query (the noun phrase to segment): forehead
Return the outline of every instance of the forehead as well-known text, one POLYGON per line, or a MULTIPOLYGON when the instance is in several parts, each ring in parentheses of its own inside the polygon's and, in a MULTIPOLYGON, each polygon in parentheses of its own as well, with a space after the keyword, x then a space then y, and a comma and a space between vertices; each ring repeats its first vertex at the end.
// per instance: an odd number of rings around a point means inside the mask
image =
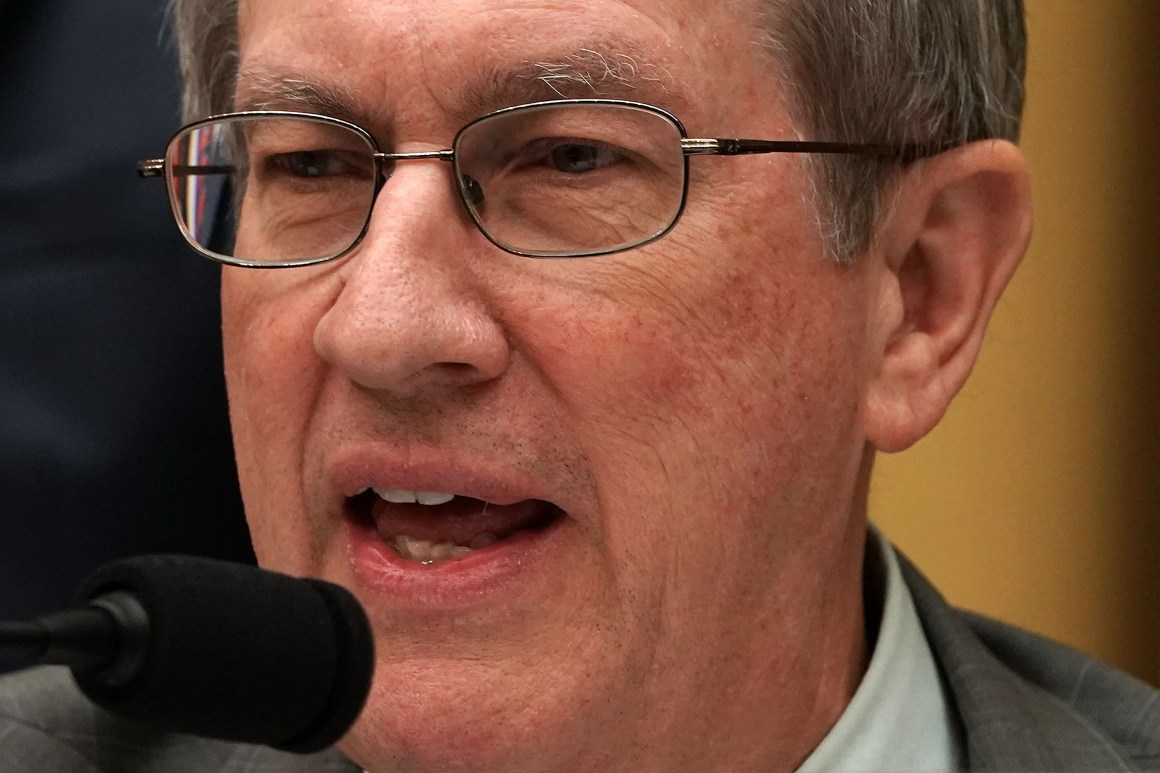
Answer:
MULTIPOLYGON (((705 100, 743 82, 759 66, 769 72, 749 20, 731 2, 705 3, 701 0, 599 0, 556 2, 534 0, 301 0, 291 5, 279 0, 242 0, 240 20, 241 60, 238 108, 304 107, 336 112, 362 105, 387 106, 437 104, 442 112, 463 120, 509 104, 561 97, 611 97, 650 102, 684 113, 692 103, 707 108, 705 100)), ((382 116, 343 115, 354 120, 382 116)))

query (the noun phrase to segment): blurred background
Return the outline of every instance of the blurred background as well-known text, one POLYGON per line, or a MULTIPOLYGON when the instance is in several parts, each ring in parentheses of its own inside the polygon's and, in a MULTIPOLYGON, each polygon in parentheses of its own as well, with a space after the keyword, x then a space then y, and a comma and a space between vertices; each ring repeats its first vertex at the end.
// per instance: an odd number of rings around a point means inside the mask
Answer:
POLYGON ((998 309, 975 373, 936 432, 902 455, 879 457, 871 506, 872 517, 953 602, 1058 638, 1160 686, 1160 6, 1153 0, 1026 0, 1030 53, 1023 145, 1033 173, 1038 221, 1031 249, 998 309))
MULTIPOLYGON (((1027 0, 1031 47, 1024 145, 1034 173, 1039 221, 1032 249, 999 309, 975 374, 939 429, 909 452, 879 459, 871 515, 954 602, 1059 638, 1160 685, 1160 259, 1157 130, 1160 107, 1160 19, 1154 0, 1027 0)), ((228 443, 218 337, 217 269, 189 253, 173 227, 161 183, 136 179, 133 163, 158 153, 180 121, 172 53, 160 38, 162 0, 0 0, 0 496, 0 619, 19 619, 62 605, 88 570, 117 556, 156 551, 191 552, 250 561, 228 443)))
POLYGON ((160 39, 163 0, 0 0, 0 619, 22 619, 65 605, 89 570, 116 557, 151 552, 196 553, 252 562, 229 445, 220 350, 216 267, 190 255, 171 221, 163 183, 136 179, 135 161, 159 154, 180 119, 174 57, 160 39))

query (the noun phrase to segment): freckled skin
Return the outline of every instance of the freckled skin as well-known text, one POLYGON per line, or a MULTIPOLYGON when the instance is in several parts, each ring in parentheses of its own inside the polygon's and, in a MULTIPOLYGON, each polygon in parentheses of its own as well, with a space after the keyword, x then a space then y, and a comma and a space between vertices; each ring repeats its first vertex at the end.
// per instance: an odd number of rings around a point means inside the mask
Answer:
MULTIPOLYGON (((688 209, 676 230, 655 244, 620 255, 584 260, 530 260, 499 252, 466 220, 441 161, 402 164, 379 198, 366 239, 354 254, 334 264, 286 271, 225 270, 222 288, 226 363, 241 480, 257 553, 264 566, 355 586, 335 511, 325 495, 324 466, 335 447, 351 439, 372 438, 399 448, 446 447, 503 460, 544 482, 569 519, 552 575, 505 606, 416 626, 366 597, 379 645, 376 682, 368 708, 341 748, 370 771, 695 770, 792 769, 826 733, 853 690, 863 664, 860 574, 868 453, 857 418, 869 370, 867 329, 873 310, 866 271, 827 263, 806 200, 802 159, 774 155, 695 160, 688 209)), ((693 136, 792 137, 778 85, 737 18, 694 2, 375 0, 245 0, 241 22, 242 66, 281 66, 346 84, 391 125, 367 128, 422 147, 444 147, 456 129, 444 106, 473 68, 519 64, 532 52, 570 51, 601 31, 629 35, 682 86, 692 107, 680 115, 693 136)))

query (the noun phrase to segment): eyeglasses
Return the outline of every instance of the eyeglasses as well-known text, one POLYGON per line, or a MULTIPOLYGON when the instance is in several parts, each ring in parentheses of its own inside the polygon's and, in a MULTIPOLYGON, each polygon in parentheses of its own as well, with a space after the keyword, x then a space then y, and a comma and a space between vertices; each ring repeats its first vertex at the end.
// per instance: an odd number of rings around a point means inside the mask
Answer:
POLYGON ((714 138, 690 139, 678 118, 655 106, 617 100, 577 99, 533 103, 502 109, 471 121, 456 133, 450 149, 403 153, 381 152, 373 136, 355 124, 327 116, 283 111, 249 111, 214 116, 182 127, 168 144, 164 158, 139 162, 141 177, 165 177, 177 225, 192 247, 207 258, 231 265, 260 268, 302 266, 334 260, 352 252, 366 234, 375 200, 400 161, 435 159, 451 163, 455 188, 468 216, 488 240, 507 253, 536 258, 568 258, 601 255, 632 249, 660 238, 674 227, 686 206, 689 155, 727 156, 784 152, 897 156, 897 151, 886 145, 714 138))

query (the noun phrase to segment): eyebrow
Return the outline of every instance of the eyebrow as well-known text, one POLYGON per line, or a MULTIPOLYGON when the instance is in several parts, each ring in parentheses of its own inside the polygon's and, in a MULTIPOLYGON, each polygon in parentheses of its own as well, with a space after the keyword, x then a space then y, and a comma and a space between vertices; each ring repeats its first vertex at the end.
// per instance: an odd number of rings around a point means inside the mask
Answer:
MULTIPOLYGON (((461 87, 447 97, 446 109, 458 120, 465 122, 498 109, 525 103, 560 99, 615 98, 644 102, 674 109, 686 104, 678 84, 667 68, 652 61, 639 51, 622 44, 601 42, 586 45, 562 56, 529 58, 510 68, 490 68, 470 76, 461 87)), ((401 112, 397 105, 376 106, 367 104, 355 89, 313 79, 302 73, 281 69, 259 67, 245 68, 238 76, 234 110, 290 110, 317 113, 343 119, 370 130, 401 112)))
POLYGON ((641 52, 623 44, 598 43, 587 45, 561 57, 531 58, 510 69, 489 71, 471 82, 461 97, 463 111, 478 114, 524 102, 558 99, 601 98, 632 99, 636 101, 669 103, 678 96, 679 90, 668 69, 656 63, 641 52))
POLYGON ((359 101, 355 90, 345 87, 317 82, 294 72, 253 68, 239 73, 234 101, 234 109, 240 111, 263 110, 296 110, 319 113, 358 123, 368 118, 357 106, 359 101))

